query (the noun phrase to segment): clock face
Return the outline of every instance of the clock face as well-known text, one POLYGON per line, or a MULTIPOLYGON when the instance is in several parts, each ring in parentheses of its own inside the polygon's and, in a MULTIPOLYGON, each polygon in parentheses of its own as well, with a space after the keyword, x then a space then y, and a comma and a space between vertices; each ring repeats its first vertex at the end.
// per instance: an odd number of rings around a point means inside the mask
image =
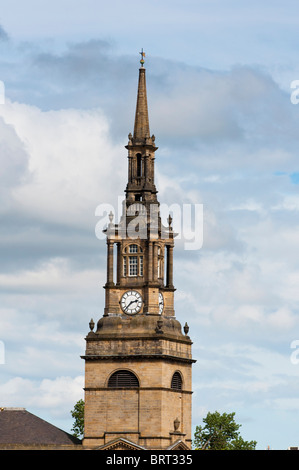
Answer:
POLYGON ((163 294, 161 293, 159 293, 159 313, 162 314, 164 307, 164 301, 163 294))
POLYGON ((142 305, 142 297, 140 293, 136 291, 132 290, 131 290, 124 293, 121 299, 121 307, 124 313, 131 315, 137 314, 141 309, 142 305))

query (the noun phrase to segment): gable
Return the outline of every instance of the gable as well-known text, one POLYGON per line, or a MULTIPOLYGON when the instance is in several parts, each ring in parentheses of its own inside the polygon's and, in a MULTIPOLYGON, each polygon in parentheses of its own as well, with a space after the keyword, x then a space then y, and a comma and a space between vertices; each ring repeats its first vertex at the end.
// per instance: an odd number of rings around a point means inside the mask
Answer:
POLYGON ((179 440, 180 441, 176 441, 175 443, 168 447, 168 450, 190 450, 190 449, 183 441, 179 440))
POLYGON ((111 441, 110 441, 102 446, 96 448, 95 450, 142 450, 146 450, 145 448, 137 444, 123 438, 118 438, 111 441))

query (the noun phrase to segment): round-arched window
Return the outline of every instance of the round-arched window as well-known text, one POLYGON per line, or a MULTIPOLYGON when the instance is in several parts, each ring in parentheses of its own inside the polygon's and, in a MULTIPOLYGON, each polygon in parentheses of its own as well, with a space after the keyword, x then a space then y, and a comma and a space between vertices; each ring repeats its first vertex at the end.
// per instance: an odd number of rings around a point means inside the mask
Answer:
POLYGON ((132 388, 139 387, 139 383, 138 379, 135 374, 130 371, 124 370, 121 370, 114 372, 109 379, 108 384, 108 388, 132 388))
POLYGON ((175 372, 172 377, 171 384, 171 388, 174 389, 178 390, 182 390, 182 377, 180 373, 179 372, 175 372))

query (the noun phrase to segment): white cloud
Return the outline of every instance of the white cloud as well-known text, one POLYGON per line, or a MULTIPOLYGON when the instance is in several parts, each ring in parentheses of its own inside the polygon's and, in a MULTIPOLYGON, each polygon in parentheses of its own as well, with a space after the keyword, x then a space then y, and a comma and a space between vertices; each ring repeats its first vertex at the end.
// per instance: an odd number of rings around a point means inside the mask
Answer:
POLYGON ((299 209, 299 198, 298 194, 290 194, 288 195, 283 195, 281 202, 274 206, 273 206, 272 210, 283 211, 298 211, 299 209))
POLYGON ((54 417, 62 417, 73 408, 76 402, 83 397, 84 376, 73 377, 63 376, 51 380, 46 378, 40 381, 36 381, 19 377, 15 377, 4 383, 0 384, 0 388, 1 404, 5 406, 20 407, 24 407, 30 410, 40 409, 47 412, 54 417))
MULTIPOLYGON (((162 88, 163 93, 155 93, 151 113, 154 124, 161 134, 171 136, 176 139, 184 137, 184 143, 188 146, 188 139, 199 139, 214 146, 218 142, 233 142, 237 144, 244 142, 249 146, 245 155, 240 154, 235 156, 235 163, 244 166, 244 158, 248 150, 253 154, 258 152, 263 162, 278 161, 282 159, 282 153, 277 146, 281 138, 285 138, 295 131, 295 122, 293 112, 285 95, 271 77, 257 68, 244 66, 234 67, 228 72, 214 72, 201 69, 197 70, 190 67, 185 69, 177 67, 169 70, 164 79, 167 92, 162 88)), ((228 164, 227 159, 222 158, 223 165, 228 164)))
MULTIPOLYGON (((1 151, 0 160, 1 164, 0 181, 0 192, 2 200, 3 201, 9 202, 7 192, 8 191, 22 183, 25 177, 28 176, 27 166, 28 167, 29 156, 26 151, 21 140, 16 133, 14 127, 8 124, 0 116, 0 141, 1 151)), ((6 204, 3 208, 3 203, 1 206, 1 211, 6 208, 6 204)), ((4 108, 4 104, 0 108, 0 112, 4 108)))
MULTIPOLYGON (((30 174, 14 191, 13 195, 15 203, 21 211, 28 215, 37 217, 42 221, 48 221, 73 224, 79 226, 83 226, 94 217, 95 207, 101 202, 112 201, 112 188, 118 187, 126 162, 125 155, 121 154, 119 146, 114 146, 109 139, 109 128, 106 120, 99 110, 82 111, 73 109, 43 112, 35 107, 23 104, 13 103, 8 100, 5 106, 0 107, 0 112, 5 122, 14 128, 18 142, 22 142, 28 156, 28 167, 30 174)), ((9 160, 8 155, 2 155, 5 161, 9 160)))
POLYGON ((262 214, 266 213, 265 212, 260 202, 258 202, 253 199, 248 199, 250 200, 247 200, 242 203, 230 206, 228 209, 234 211, 249 211, 258 212, 262 214))
MULTIPOLYGON (((9 274, 0 274, 0 283, 3 290, 8 291, 10 290, 22 292, 33 293, 45 292, 66 293, 79 292, 83 295, 83 291, 88 292, 92 291, 93 287, 98 283, 99 277, 99 269, 95 270, 90 269, 77 271, 71 268, 68 260, 56 258, 57 259, 50 259, 35 268, 35 270, 23 270, 9 274)), ((105 273, 103 267, 101 272, 105 273)))
POLYGON ((285 306, 272 313, 268 316, 268 321, 269 325, 274 327, 276 329, 290 330, 290 331, 294 328, 296 328, 298 323, 298 319, 294 313, 286 306, 285 306))

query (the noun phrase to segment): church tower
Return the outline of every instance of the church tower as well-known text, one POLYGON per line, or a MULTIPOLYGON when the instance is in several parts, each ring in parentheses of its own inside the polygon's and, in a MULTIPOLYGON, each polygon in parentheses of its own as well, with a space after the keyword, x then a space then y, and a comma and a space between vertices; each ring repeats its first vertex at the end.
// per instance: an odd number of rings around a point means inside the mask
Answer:
POLYGON ((123 212, 118 224, 114 223, 114 214, 110 213, 110 222, 105 230, 107 245, 107 281, 105 285, 105 304, 104 313, 95 326, 94 321, 90 321, 90 331, 86 337, 85 368, 85 390, 84 447, 104 449, 191 449, 191 399, 192 395, 191 372, 192 363, 191 346, 187 322, 183 334, 180 322, 175 317, 174 304, 173 263, 174 234, 170 215, 166 225, 162 225, 155 183, 155 153, 157 149, 154 135, 150 136, 146 84, 146 71, 144 67, 143 53, 141 53, 134 132, 128 136, 128 177, 123 204, 123 212))

